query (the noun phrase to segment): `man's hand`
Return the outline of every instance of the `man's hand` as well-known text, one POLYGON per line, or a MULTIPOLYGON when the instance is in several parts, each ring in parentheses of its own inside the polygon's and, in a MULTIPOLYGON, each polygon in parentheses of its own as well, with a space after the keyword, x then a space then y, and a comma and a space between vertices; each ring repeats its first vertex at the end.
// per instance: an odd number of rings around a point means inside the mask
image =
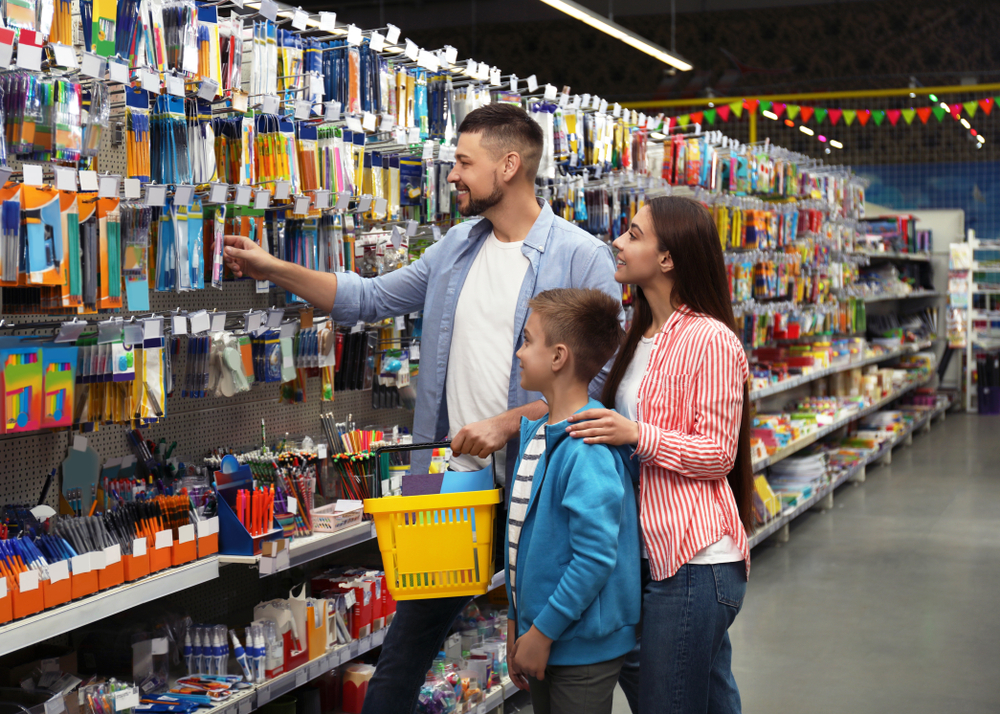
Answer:
POLYGON ((517 647, 517 626, 514 620, 508 619, 507 628, 507 653, 508 675, 514 684, 520 689, 528 691, 530 687, 528 680, 520 671, 517 667, 516 659, 517 647))
POLYGON ((509 440, 516 434, 518 420, 509 418, 509 412, 485 420, 466 425, 452 439, 451 448, 454 455, 467 454, 481 458, 486 458, 506 445, 509 440))
MULTIPOLYGON (((528 633, 516 641, 516 646, 513 658, 515 670, 522 676, 531 676, 538 680, 544 680, 545 669, 549 658, 552 640, 546 637, 533 624, 528 633)), ((509 663, 512 657, 508 655, 509 663)))
POLYGON ((231 235, 227 235, 223 238, 225 242, 224 257, 225 263, 238 278, 247 276, 257 280, 269 280, 269 267, 276 259, 257 244, 246 237, 231 235))

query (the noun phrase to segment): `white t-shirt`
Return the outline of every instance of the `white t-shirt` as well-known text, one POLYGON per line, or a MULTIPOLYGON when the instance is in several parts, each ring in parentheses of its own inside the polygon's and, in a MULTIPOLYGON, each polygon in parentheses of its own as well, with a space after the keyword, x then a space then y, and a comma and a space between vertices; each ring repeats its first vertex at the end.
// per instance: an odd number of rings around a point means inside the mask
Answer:
MULTIPOLYGON (((643 377, 647 369, 652 352, 654 339, 642 336, 636 350, 616 393, 615 406, 617 411, 633 421, 638 420, 638 392, 643 377)), ((733 539, 728 535, 724 535, 720 540, 706 547, 692 557, 689 564, 708 565, 743 561, 744 557, 733 539)), ((641 558, 649 558, 643 539, 641 540, 641 558)))
MULTIPOLYGON (((530 262, 522 252, 522 242, 503 243, 491 232, 474 260, 464 284, 457 305, 446 380, 447 404, 449 416, 449 432, 452 437, 466 425, 499 415, 507 410, 509 389, 515 341, 514 328, 517 300, 530 262)), ((452 458, 449 467, 459 471, 473 471, 486 467, 488 461, 465 454, 452 458)))

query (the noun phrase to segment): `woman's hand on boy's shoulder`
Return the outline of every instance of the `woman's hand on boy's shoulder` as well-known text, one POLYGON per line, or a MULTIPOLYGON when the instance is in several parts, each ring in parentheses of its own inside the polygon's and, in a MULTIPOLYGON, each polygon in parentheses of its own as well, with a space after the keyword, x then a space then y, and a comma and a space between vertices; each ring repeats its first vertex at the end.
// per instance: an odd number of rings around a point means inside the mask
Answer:
POLYGON ((590 409, 575 414, 569 417, 570 426, 566 430, 573 438, 583 438, 585 443, 592 444, 624 445, 629 444, 637 444, 639 439, 639 427, 637 422, 628 419, 615 411, 607 409, 590 409))

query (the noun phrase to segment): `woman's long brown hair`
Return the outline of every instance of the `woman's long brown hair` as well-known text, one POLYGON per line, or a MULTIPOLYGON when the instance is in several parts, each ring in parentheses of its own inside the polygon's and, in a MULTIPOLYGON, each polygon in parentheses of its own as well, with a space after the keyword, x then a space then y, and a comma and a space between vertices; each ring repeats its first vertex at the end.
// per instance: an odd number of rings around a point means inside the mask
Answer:
MULTIPOLYGON (((717 229, 708 211, 699 202, 681 197, 657 197, 648 203, 659 251, 669 251, 674 263, 672 300, 696 312, 714 318, 727 326, 737 334, 722 249, 717 229)), ((737 452, 734 465, 727 478, 735 498, 741 521, 748 532, 753 530, 755 523, 753 474, 750 447, 749 390, 745 382, 737 452)), ((640 339, 652 324, 653 318, 650 306, 641 289, 636 286, 633 303, 633 321, 604 387, 603 402, 609 408, 613 408, 618 388, 634 356, 640 339)))

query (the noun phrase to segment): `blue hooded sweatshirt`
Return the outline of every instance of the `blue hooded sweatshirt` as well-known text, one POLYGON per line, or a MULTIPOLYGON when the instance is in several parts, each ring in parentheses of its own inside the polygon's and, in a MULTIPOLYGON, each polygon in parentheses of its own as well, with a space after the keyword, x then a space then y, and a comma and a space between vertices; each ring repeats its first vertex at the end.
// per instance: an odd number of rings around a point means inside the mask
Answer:
MULTIPOLYGON (((533 626, 553 640, 548 663, 554 665, 583 665, 601 663, 621 656, 634 649, 641 608, 639 527, 632 478, 639 465, 630 459, 630 448, 586 443, 567 434, 568 421, 546 426, 547 416, 533 422, 521 418, 521 454, 540 426, 546 430, 546 449, 536 465, 526 516, 519 537, 515 599, 510 590, 509 539, 504 550, 508 597, 520 637, 533 626)), ((595 399, 583 409, 604 408, 595 399)), ((513 473, 518 473, 521 456, 513 473)))

